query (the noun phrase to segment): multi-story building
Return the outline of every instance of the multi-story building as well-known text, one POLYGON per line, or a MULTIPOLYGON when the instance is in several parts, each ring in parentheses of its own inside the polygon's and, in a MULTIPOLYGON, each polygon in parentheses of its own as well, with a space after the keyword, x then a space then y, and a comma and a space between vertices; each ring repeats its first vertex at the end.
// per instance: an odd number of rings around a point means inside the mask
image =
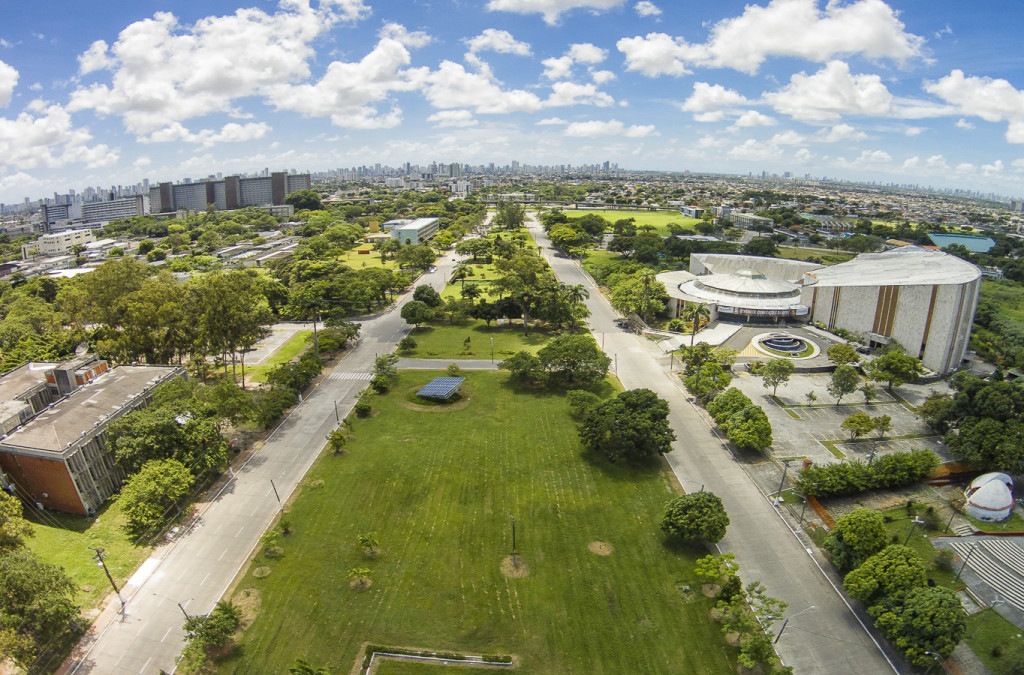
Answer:
MULTIPOLYGON (((391 238, 403 243, 419 244, 427 240, 435 234, 439 226, 439 218, 419 218, 410 222, 406 221, 402 224, 391 227, 391 238)), ((385 227, 389 224, 385 222, 385 227)))
POLYGON ((185 376, 185 368, 172 366, 120 366, 109 370, 106 362, 87 355, 62 363, 29 363, 0 378, 0 480, 0 486, 12 490, 27 503, 43 508, 84 515, 93 513, 120 488, 125 476, 115 461, 107 442, 107 425, 124 414, 149 406, 155 388, 174 378, 185 376))
POLYGON ((151 212, 157 213, 181 210, 203 211, 212 203, 217 210, 230 210, 250 206, 282 205, 286 195, 297 190, 310 189, 312 184, 310 174, 288 174, 284 172, 277 172, 264 176, 248 178, 229 176, 222 179, 206 180, 198 182, 173 184, 165 182, 151 188, 149 197, 151 212))
POLYGON ((143 216, 149 213, 149 195, 137 195, 133 197, 81 203, 81 218, 87 222, 94 221, 108 221, 143 216))
POLYGON ((22 258, 26 259, 33 255, 40 254, 48 256, 66 255, 72 253, 77 245, 85 246, 94 241, 94 233, 90 230, 65 230, 42 235, 35 241, 22 245, 22 258))

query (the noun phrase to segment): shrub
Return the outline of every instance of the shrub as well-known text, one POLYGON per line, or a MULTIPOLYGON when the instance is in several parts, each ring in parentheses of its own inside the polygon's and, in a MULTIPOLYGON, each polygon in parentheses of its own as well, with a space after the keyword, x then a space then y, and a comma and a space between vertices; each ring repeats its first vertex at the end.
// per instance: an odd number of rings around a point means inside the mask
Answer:
POLYGON ((569 408, 571 416, 575 418, 581 418, 601 402, 600 397, 593 393, 585 390, 571 390, 566 393, 566 398, 569 408))
POLYGON ((398 346, 399 350, 406 351, 410 351, 415 349, 418 345, 417 341, 411 336, 407 336, 398 342, 398 346))
POLYGON ((449 363, 446 369, 446 372, 449 377, 456 377, 460 376, 461 370, 457 363, 449 363))
POLYGON ((887 489, 914 484, 938 465, 938 458, 930 450, 914 450, 909 452, 887 454, 878 458, 869 466, 860 461, 848 461, 842 464, 814 465, 802 471, 797 481, 798 487, 806 494, 822 498, 853 495, 871 489, 887 489))
POLYGON ((375 393, 382 394, 387 392, 390 388, 391 384, 389 379, 382 375, 375 375, 370 381, 370 387, 375 393))
POLYGON ((369 417, 372 412, 372 408, 370 404, 365 402, 359 401, 354 407, 354 411, 357 417, 362 418, 369 417))
POLYGON ((724 426, 728 419, 748 406, 752 405, 752 401, 738 389, 733 387, 715 397, 707 406, 707 411, 711 414, 715 421, 720 426, 724 426))
POLYGON ((297 402, 297 395, 291 388, 278 388, 254 393, 253 401, 255 406, 254 422, 265 428, 270 428, 281 416, 285 411, 297 402))

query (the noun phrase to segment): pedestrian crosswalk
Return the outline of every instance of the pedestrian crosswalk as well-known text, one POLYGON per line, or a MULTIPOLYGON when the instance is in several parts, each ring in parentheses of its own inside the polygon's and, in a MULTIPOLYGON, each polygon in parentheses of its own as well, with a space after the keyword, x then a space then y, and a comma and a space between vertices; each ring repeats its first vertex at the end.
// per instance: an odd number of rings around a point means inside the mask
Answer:
POLYGON ((372 373, 368 372, 336 372, 329 375, 327 379, 330 380, 347 380, 368 381, 372 379, 372 373))

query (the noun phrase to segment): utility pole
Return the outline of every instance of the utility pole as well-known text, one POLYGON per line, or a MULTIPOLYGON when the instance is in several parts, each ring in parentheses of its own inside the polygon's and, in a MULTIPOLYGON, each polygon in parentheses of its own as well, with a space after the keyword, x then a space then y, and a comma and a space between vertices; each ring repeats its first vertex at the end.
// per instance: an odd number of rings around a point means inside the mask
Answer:
POLYGON ((120 592, 105 563, 105 549, 96 547, 88 547, 96 552, 93 558, 97 563, 98 566, 102 567, 121 604, 122 612, 124 611, 125 605, 124 599, 121 597, 120 592))
POLYGON ((274 483, 272 479, 269 479, 274 492, 276 498, 279 504, 279 510, 283 513, 283 505, 281 502, 278 492, 274 483))

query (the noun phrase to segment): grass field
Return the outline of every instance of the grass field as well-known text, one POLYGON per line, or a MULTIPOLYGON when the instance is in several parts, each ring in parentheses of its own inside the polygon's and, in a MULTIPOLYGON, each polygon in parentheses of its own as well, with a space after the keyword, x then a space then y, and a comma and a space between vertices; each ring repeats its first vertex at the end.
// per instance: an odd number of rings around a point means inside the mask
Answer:
POLYGON ((531 327, 528 335, 524 337, 521 322, 499 327, 492 322, 490 328, 481 320, 473 320, 463 324, 450 325, 440 324, 419 327, 411 333, 417 344, 417 349, 399 352, 401 356, 416 358, 487 359, 491 358, 491 338, 493 338, 494 356, 496 362, 523 350, 535 353, 551 339, 553 333, 547 328, 531 327), (464 341, 470 337, 470 353, 466 353, 464 341))
POLYGON ((856 254, 849 252, 837 251, 824 249, 820 250, 810 250, 801 248, 787 247, 783 246, 779 247, 780 253, 780 257, 795 260, 806 260, 810 258, 820 259, 826 265, 832 265, 848 261, 856 257, 856 254))
POLYGON ((1010 282, 997 282, 983 279, 981 286, 981 298, 989 301, 998 306, 1000 313, 1015 321, 1024 324, 1024 286, 1010 282))
MULTIPOLYGON (((409 393, 438 373, 403 371, 389 396, 373 399, 374 417, 356 420, 347 456, 322 456, 309 473, 287 516, 295 532, 281 540, 285 555, 270 560, 258 554, 253 567, 269 567, 270 575, 256 579, 251 570, 240 579, 239 589, 256 589, 263 609, 219 668, 219 673, 285 672, 297 656, 339 672, 349 672, 363 642, 474 653, 517 654, 524 673, 735 673, 734 649, 726 645, 718 627, 707 618, 710 605, 691 573, 693 560, 704 552, 667 547, 657 527, 664 505, 675 493, 668 475, 659 467, 633 469, 582 456, 563 396, 542 390, 516 391, 501 373, 468 372, 461 410, 412 410, 406 407, 409 393), (515 515, 523 578, 506 577, 501 568, 511 550, 510 519, 515 515), (357 534, 375 530, 382 550, 375 559, 366 558, 357 543, 357 534), (372 586, 364 590, 351 589, 346 574, 350 568, 368 568, 372 586), (612 547, 609 556, 590 552, 599 540, 612 547)), ((389 663, 386 673, 427 673, 422 667, 389 663)))
POLYGON ((81 591, 76 598, 85 611, 99 607, 106 595, 112 591, 103 571, 92 558, 95 552, 88 547, 105 548, 107 566, 119 587, 150 554, 150 546, 135 546, 132 539, 123 531, 125 519, 116 499, 107 502, 99 511, 95 519, 52 511, 40 512, 26 510, 25 516, 34 524, 35 536, 28 540, 28 546, 46 562, 62 565, 81 591))
POLYGON ((661 236, 668 236, 669 232, 666 226, 670 223, 675 223, 689 231, 694 230, 694 225, 700 221, 696 219, 683 216, 679 211, 654 211, 638 210, 634 211, 604 210, 570 210, 563 211, 567 216, 575 218, 592 213, 601 216, 611 223, 621 219, 635 218, 635 226, 650 225, 656 228, 656 232, 661 236))
MULTIPOLYGON (((269 372, 277 366, 289 362, 307 348, 312 342, 313 331, 300 331, 278 348, 279 349, 263 363, 255 365, 247 365, 245 369, 245 380, 247 384, 265 382, 269 372)), ((237 377, 239 384, 241 381, 241 373, 239 369, 237 377)))
POLYGON ((1007 620, 993 609, 989 608, 968 617, 967 626, 967 636, 965 640, 972 650, 990 671, 996 672, 1002 660, 992 652, 997 646, 1004 652, 1012 644, 1021 642, 1022 629, 1007 620))

